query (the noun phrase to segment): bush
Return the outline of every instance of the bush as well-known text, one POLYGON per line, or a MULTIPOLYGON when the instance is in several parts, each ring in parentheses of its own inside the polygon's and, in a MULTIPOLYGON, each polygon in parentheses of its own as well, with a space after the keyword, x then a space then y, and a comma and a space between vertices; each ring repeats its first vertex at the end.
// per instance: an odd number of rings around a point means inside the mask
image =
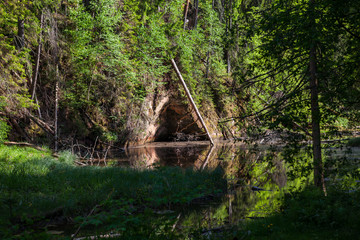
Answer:
POLYGON ((10 126, 8 126, 6 122, 5 122, 3 118, 0 118, 0 143, 3 143, 7 138, 8 134, 10 130, 10 126))

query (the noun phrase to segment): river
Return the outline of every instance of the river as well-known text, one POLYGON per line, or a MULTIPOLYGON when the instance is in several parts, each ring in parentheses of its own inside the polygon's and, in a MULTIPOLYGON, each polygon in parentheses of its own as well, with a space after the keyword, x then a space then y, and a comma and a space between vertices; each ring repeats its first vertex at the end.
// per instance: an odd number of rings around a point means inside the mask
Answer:
MULTIPOLYGON (((244 220, 262 218, 281 210, 281 204, 284 194, 302 189, 313 182, 311 152, 309 146, 301 146, 294 148, 289 148, 284 146, 258 145, 248 145, 225 141, 221 141, 212 146, 207 142, 173 142, 153 143, 120 151, 113 151, 109 153, 110 158, 106 161, 95 163, 88 160, 87 164, 119 166, 124 166, 141 169, 146 168, 152 169, 164 166, 171 166, 185 168, 192 168, 198 171, 211 170, 219 168, 224 172, 224 177, 227 181, 227 192, 219 195, 213 195, 197 199, 190 204, 179 209, 171 209, 177 215, 176 228, 182 230, 190 228, 204 229, 202 234, 233 226, 244 220)), ((352 172, 358 171, 360 160, 360 148, 347 148, 339 146, 325 145, 324 150, 326 181, 330 184, 341 181, 352 172)))

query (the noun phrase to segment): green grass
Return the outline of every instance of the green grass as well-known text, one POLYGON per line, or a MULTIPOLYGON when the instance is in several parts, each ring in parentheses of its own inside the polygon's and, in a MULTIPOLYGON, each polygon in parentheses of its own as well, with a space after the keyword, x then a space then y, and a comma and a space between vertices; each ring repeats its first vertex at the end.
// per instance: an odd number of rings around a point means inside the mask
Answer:
MULTIPOLYGON (((219 170, 211 172, 200 172, 189 169, 171 168, 159 168, 151 170, 142 170, 114 167, 79 167, 74 165, 75 157, 68 152, 62 152, 58 159, 53 158, 50 151, 41 152, 34 149, 0 146, 0 239, 33 239, 66 238, 81 225, 80 236, 89 235, 97 235, 108 232, 122 233, 120 239, 184 239, 189 236, 193 239, 209 239, 193 223, 190 230, 173 231, 172 227, 177 220, 177 209, 183 208, 194 199, 203 197, 226 189, 226 183, 223 179, 223 172, 219 170), (47 234, 49 227, 45 228, 44 223, 53 224, 59 219, 73 219, 74 225, 70 225, 68 231, 59 236, 54 236, 47 234), (57 212, 57 216, 51 216, 52 212, 57 212)), ((351 176, 347 173, 337 177, 343 181, 329 185, 327 197, 318 189, 312 187, 300 188, 294 192, 287 194, 280 204, 280 210, 262 219, 242 221, 239 225, 212 235, 210 239, 357 239, 360 234, 360 203, 359 183, 355 181, 358 175, 351 176)), ((354 164, 343 160, 338 160, 346 164, 354 164)), ((55 230, 63 230, 66 228, 59 227, 55 230)))
POLYGON ((360 235, 360 204, 360 194, 358 191, 352 192, 339 188, 331 188, 328 192, 328 196, 324 196, 322 191, 312 187, 308 187, 303 191, 291 195, 287 195, 284 200, 282 211, 264 219, 250 221, 240 226, 237 230, 238 239, 318 239, 358 239, 360 235))
POLYGON ((0 146, 0 238, 10 238, 15 234, 20 234, 21 238, 33 231, 38 223, 47 221, 44 216, 59 208, 63 217, 73 218, 77 224, 83 224, 85 229, 89 226, 105 226, 106 230, 115 229, 129 230, 137 226, 144 226, 143 234, 147 234, 156 227, 163 228, 168 227, 175 221, 174 216, 151 218, 157 211, 188 203, 195 198, 220 191, 227 185, 222 179, 222 171, 206 172, 200 172, 189 169, 185 170, 178 168, 160 168, 153 170, 136 170, 128 168, 110 167, 78 167, 73 164, 74 157, 67 152, 61 153, 59 159, 52 158, 49 151, 42 152, 28 148, 24 148, 0 146), (88 218, 84 218, 92 209, 97 210, 88 218), (154 224, 158 222, 160 226, 152 226, 149 222, 154 224), (152 229, 145 229, 147 223, 152 229), (168 224, 163 225, 167 220, 168 224))

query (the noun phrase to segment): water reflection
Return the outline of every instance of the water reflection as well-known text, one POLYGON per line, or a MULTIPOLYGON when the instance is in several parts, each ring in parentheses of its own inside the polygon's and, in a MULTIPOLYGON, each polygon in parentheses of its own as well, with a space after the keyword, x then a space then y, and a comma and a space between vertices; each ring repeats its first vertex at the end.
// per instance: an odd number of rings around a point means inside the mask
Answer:
MULTIPOLYGON (((185 142, 181 143, 155 143, 140 147, 128 149, 118 157, 121 162, 127 161, 128 165, 138 168, 151 168, 159 166, 168 166, 191 167, 200 171, 222 167, 228 183, 227 192, 219 196, 211 196, 195 201, 189 206, 181 210, 182 213, 177 226, 181 230, 192 228, 214 229, 218 227, 232 225, 247 219, 261 218, 280 211, 281 201, 285 193, 301 189, 313 182, 311 152, 307 147, 294 149, 288 148, 276 148, 269 146, 249 146, 225 142, 221 142, 212 147, 206 142, 185 142)), ((348 153, 344 150, 332 148, 325 149, 327 162, 332 164, 325 170, 333 177, 339 178, 340 165, 344 163, 343 159, 348 153)), ((350 161, 359 161, 359 154, 350 154, 350 161)), ((360 168, 357 163, 355 170, 360 168)))
POLYGON ((223 170, 228 183, 227 193, 220 196, 209 196, 206 198, 194 201, 192 205, 182 209, 182 214, 177 228, 182 228, 199 227, 207 229, 225 225, 234 224, 247 218, 256 218, 263 217, 278 209, 280 200, 288 181, 286 173, 286 165, 280 156, 280 150, 271 148, 267 146, 263 146, 255 148, 240 144, 236 144, 228 142, 221 142, 213 146, 208 145, 208 142, 184 142, 182 143, 158 143, 150 144, 140 147, 127 149, 122 155, 118 156, 119 162, 127 161, 130 166, 137 168, 151 168, 159 166, 177 166, 185 168, 191 167, 199 171, 221 167, 223 170))

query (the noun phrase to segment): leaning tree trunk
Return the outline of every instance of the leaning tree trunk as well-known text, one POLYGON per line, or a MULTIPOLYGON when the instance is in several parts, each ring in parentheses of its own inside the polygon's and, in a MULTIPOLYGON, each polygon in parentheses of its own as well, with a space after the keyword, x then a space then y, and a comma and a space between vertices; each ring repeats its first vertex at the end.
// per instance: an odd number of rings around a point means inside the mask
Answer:
POLYGON ((212 145, 214 145, 213 139, 212 138, 202 117, 192 97, 180 72, 178 68, 174 59, 171 59, 171 62, 181 83, 184 88, 186 94, 190 103, 196 114, 208 137, 211 144, 212 145))
POLYGON ((33 100, 35 98, 36 88, 39 71, 39 67, 41 54, 42 40, 42 32, 44 19, 44 15, 45 14, 41 13, 41 17, 40 22, 41 22, 40 27, 39 40, 37 52, 36 64, 35 68, 35 72, 33 81, 32 85, 31 98, 33 100))

